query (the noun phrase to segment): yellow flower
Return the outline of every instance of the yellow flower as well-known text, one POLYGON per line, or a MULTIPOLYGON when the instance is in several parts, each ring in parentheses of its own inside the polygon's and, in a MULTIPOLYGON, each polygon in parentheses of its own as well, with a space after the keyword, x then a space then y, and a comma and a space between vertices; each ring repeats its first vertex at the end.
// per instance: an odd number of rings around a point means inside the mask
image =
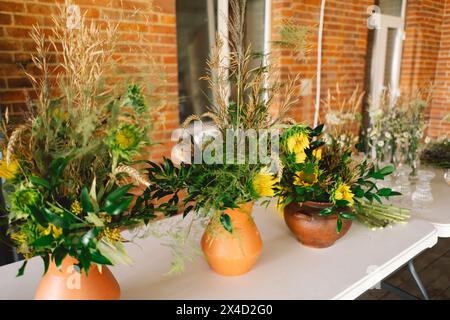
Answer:
POLYGON ((340 200, 344 200, 349 202, 349 205, 351 205, 355 202, 354 201, 353 199, 354 195, 349 186, 345 184, 340 184, 334 191, 332 196, 332 200, 335 201, 340 200))
POLYGON ((272 197, 275 195, 275 191, 272 189, 274 188, 277 181, 276 177, 272 174, 270 172, 268 168, 263 168, 255 177, 253 181, 253 186, 254 190, 258 193, 259 196, 264 197, 272 197))
POLYGON ((28 239, 26 234, 22 231, 18 231, 18 232, 11 234, 11 239, 16 242, 16 246, 18 253, 22 254, 25 258, 27 260, 34 256, 33 255, 28 246, 28 239))
POLYGON ((317 160, 321 160, 322 158, 322 149, 315 149, 312 154, 313 154, 313 155, 317 160))
POLYGON ((129 159, 136 154, 139 150, 142 144, 146 143, 145 142, 144 132, 136 125, 130 124, 124 124, 117 129, 110 133, 106 140, 106 143, 110 148, 113 152, 125 159, 129 159))
POLYGON ((296 175, 295 175, 293 184, 299 186, 309 186, 313 185, 318 182, 318 175, 316 172, 308 174, 303 171, 296 172, 296 175))
MULTIPOLYGON (((19 166, 18 161, 14 160, 13 159, 9 165, 8 166, 5 159, 4 159, 0 161, 0 178, 10 179, 14 177, 18 170, 19 166)), ((7 152, 3 152, 3 155, 7 154, 5 153, 7 152)))
POLYGON ((101 238, 105 237, 111 243, 124 241, 121 235, 120 229, 116 228, 112 229, 108 228, 106 228, 101 232, 100 236, 101 238))
POLYGON ((124 149, 128 149, 129 148, 135 144, 135 136, 129 134, 128 132, 121 131, 117 133, 116 137, 116 141, 119 146, 124 149))
POLYGON ((71 212, 72 212, 76 215, 80 215, 82 212, 82 207, 79 201, 77 200, 75 200, 71 205, 71 212))
POLYGON ((27 237, 25 233, 21 231, 14 233, 11 235, 11 239, 16 242, 20 245, 26 242, 27 241, 27 237))
POLYGON ((47 228, 42 232, 43 235, 47 235, 52 234, 52 235, 55 239, 61 236, 63 232, 62 229, 57 227, 53 224, 49 223, 47 228))
POLYGON ((295 153, 295 162, 298 164, 304 163, 306 159, 307 156, 305 152, 303 151, 301 152, 299 152, 295 153))
POLYGON ((287 140, 287 147, 288 151, 297 155, 298 154, 304 153, 304 150, 308 148, 310 144, 308 136, 306 133, 301 132, 290 136, 287 140))

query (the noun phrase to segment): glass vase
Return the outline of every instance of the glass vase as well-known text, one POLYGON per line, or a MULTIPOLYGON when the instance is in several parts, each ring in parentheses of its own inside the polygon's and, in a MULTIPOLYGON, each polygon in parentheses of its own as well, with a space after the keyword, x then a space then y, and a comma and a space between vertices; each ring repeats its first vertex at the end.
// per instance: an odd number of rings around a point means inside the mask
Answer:
POLYGON ((431 171, 419 170, 417 176, 418 180, 416 184, 416 189, 412 195, 413 206, 416 208, 423 209, 430 205, 434 201, 432 193, 431 181, 435 177, 435 173, 431 171))

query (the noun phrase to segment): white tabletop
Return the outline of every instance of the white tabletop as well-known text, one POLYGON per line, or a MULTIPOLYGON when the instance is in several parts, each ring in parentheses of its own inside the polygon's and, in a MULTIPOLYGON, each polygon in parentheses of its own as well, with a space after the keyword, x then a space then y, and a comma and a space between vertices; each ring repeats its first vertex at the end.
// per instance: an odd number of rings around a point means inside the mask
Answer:
POLYGON ((433 170, 436 174, 432 181, 432 192, 434 200, 428 207, 421 209, 413 209, 411 214, 416 217, 428 221, 434 225, 438 232, 438 237, 446 238, 450 237, 450 187, 444 180, 444 170, 433 170))
MULTIPOLYGON (((332 247, 325 249, 313 249, 300 245, 290 233, 284 222, 274 210, 255 207, 254 216, 264 242, 264 246, 260 259, 252 271, 245 275, 237 277, 222 277, 210 270, 205 260, 201 257, 190 263, 183 274, 172 276, 162 275, 168 271, 172 258, 168 248, 161 246, 159 239, 151 238, 136 241, 140 246, 128 244, 129 255, 135 260, 134 266, 117 266, 112 269, 121 286, 123 299, 354 299, 369 289, 412 258, 437 242, 437 234, 435 228, 427 222, 414 218, 407 224, 379 231, 372 231, 361 225, 355 223, 347 234, 332 247)), ((20 263, 0 267, 0 299, 31 299, 38 284, 42 271, 41 259, 31 259, 23 278, 14 278, 20 263)))

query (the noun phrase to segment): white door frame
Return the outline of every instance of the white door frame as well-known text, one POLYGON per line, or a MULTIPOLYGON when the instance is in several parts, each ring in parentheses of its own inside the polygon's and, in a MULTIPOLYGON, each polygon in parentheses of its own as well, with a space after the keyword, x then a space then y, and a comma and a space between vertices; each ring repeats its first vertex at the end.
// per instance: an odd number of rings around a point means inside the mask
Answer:
POLYGON ((400 81, 401 65, 403 46, 403 41, 405 37, 405 33, 404 30, 405 26, 406 0, 403 0, 401 16, 400 17, 388 15, 384 15, 381 13, 374 13, 371 18, 371 24, 376 28, 372 55, 371 78, 370 90, 372 107, 378 108, 380 104, 380 97, 382 93, 386 88, 384 85, 387 43, 388 37, 388 32, 389 28, 397 29, 394 51, 391 76, 390 83, 390 87, 392 94, 392 98, 395 99, 400 95, 400 81))
MULTIPOLYGON (((229 0, 217 0, 217 30, 218 34, 222 37, 223 41, 223 47, 221 53, 221 61, 226 69, 229 65, 229 57, 230 49, 228 39, 228 34, 229 32, 228 28, 229 10, 229 0)), ((268 56, 271 49, 271 4, 272 0, 264 0, 264 42, 263 46, 264 60, 263 62, 266 66, 269 62, 268 56)), ((265 81, 265 87, 268 88, 268 78, 265 81)), ((264 98, 267 99, 267 93, 264 98)))

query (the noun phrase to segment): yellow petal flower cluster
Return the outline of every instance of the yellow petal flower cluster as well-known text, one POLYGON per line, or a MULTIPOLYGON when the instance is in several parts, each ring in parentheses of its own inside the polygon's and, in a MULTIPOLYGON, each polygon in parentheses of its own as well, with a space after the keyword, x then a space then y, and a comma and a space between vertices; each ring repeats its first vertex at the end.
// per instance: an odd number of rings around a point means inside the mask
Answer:
POLYGON ((332 197, 332 199, 333 201, 342 200, 348 201, 351 206, 354 202, 354 195, 349 186, 345 184, 340 184, 334 191, 332 197))
POLYGON ((307 134, 303 132, 299 132, 299 133, 294 134, 287 139, 287 143, 286 143, 288 151, 291 153, 295 154, 295 159, 296 163, 302 163, 306 160, 306 156, 305 149, 309 148, 310 144, 309 138, 307 134))
MULTIPOLYGON (((5 159, 4 159, 0 161, 0 178, 9 179, 13 178, 17 172, 19 167, 18 161, 14 160, 8 165, 7 164, 5 159)), ((5 155, 5 152, 2 154, 5 155)))
POLYGON ((312 154, 313 154, 313 155, 317 160, 321 160, 322 158, 322 149, 318 148, 320 149, 315 149, 312 154))
POLYGON ((16 242, 17 246, 17 251, 24 256, 26 260, 30 259, 33 255, 30 251, 29 247, 28 246, 28 238, 26 234, 22 231, 18 231, 18 232, 11 234, 11 239, 16 242))
POLYGON ((101 232, 100 237, 101 238, 105 238, 110 242, 112 243, 119 242, 123 241, 123 238, 121 234, 120 229, 116 228, 110 229, 112 228, 106 228, 101 232))
POLYGON ((16 242, 20 245, 27 242, 27 237, 25 233, 21 231, 11 234, 11 239, 16 242))
POLYGON ((49 223, 47 228, 41 233, 46 236, 51 234, 55 239, 60 237, 61 236, 63 232, 61 228, 57 227, 53 224, 49 223))
POLYGON ((274 188, 277 182, 276 178, 267 168, 263 168, 255 177, 253 181, 253 187, 257 194, 261 196, 262 197, 273 197, 275 194, 274 188))
POLYGON ((80 215, 82 212, 82 207, 79 201, 77 200, 75 200, 71 205, 71 212, 75 214, 76 215, 80 215))
POLYGON ((311 173, 310 174, 303 171, 296 172, 296 175, 295 175, 293 184, 299 186, 309 186, 313 185, 318 182, 318 176, 317 172, 311 173))

